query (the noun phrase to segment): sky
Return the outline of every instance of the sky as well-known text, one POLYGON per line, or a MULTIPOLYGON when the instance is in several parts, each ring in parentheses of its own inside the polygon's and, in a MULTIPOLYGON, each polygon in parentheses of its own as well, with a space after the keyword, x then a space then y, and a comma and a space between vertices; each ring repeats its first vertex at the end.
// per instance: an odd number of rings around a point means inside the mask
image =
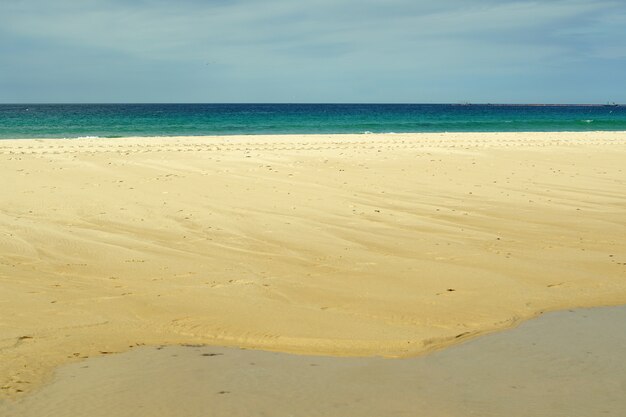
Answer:
POLYGON ((626 0, 377 0, 0 0, 0 103, 199 102, 270 102, 511 103, 626 103, 626 0))

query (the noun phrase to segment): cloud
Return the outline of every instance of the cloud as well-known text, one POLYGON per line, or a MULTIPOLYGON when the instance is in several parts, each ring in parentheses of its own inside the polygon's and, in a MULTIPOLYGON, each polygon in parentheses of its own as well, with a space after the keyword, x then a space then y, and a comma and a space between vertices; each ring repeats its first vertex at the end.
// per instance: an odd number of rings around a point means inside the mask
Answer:
MULTIPOLYGON (((58 61, 40 49, 62 51, 66 59, 86 57, 108 67, 108 71, 96 71, 92 65, 83 65, 84 73, 68 72, 87 81, 90 73, 103 83, 114 79, 123 84, 128 71, 143 71, 156 82, 176 74, 189 79, 189 86, 179 85, 181 91, 193 90, 191 86, 225 83, 245 86, 245 90, 221 87, 218 98, 239 100, 256 91, 268 101, 279 99, 272 91, 292 91, 306 99, 315 96, 303 83, 313 83, 330 100, 349 100, 362 94, 345 89, 347 85, 355 89, 374 84, 386 86, 390 98, 402 91, 401 82, 422 87, 429 81, 440 85, 446 77, 467 91, 459 94, 475 94, 474 90, 462 84, 495 77, 549 80, 559 71, 571 71, 573 64, 590 71, 589 63, 595 59, 610 61, 609 66, 623 65, 626 8, 621 1, 603 0, 504 1, 488 0, 464 1, 454 0, 426 1, 318 0, 314 1, 258 0, 179 1, 151 0, 126 1, 118 0, 58 0, 54 2, 30 0, 4 0, 0 5, 0 50, 11 50, 13 78, 19 78, 20 66, 37 65, 46 67, 58 61), (266 88, 254 87, 257 82, 267 83, 266 88)), ((137 97, 147 94, 142 88, 136 88, 137 97)), ((410 91, 417 96, 420 89, 416 87, 410 91)), ((43 77, 30 70, 35 78, 43 77)))

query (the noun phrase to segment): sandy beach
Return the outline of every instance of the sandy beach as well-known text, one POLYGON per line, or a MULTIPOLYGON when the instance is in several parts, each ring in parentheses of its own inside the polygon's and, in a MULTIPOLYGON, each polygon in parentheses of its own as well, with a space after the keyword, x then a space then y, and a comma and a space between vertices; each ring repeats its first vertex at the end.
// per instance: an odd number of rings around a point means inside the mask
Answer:
POLYGON ((36 140, 0 140, 0 398, 17 398, 42 385, 59 365, 148 345, 206 344, 315 355, 407 357, 433 351, 485 333, 512 327, 545 311, 626 303, 626 132, 491 133, 259 136, 36 140))

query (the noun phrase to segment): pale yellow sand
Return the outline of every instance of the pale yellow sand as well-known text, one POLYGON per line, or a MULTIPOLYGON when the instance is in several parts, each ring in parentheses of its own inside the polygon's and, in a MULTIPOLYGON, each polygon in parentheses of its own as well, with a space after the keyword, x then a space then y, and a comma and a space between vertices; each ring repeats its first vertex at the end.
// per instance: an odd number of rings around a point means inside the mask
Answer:
POLYGON ((626 303, 626 132, 594 133, 425 134, 194 138, 0 141, 0 397, 31 389, 61 363, 143 344, 205 343, 315 354, 409 356, 438 348, 470 336, 506 327, 544 311, 569 307, 626 303))

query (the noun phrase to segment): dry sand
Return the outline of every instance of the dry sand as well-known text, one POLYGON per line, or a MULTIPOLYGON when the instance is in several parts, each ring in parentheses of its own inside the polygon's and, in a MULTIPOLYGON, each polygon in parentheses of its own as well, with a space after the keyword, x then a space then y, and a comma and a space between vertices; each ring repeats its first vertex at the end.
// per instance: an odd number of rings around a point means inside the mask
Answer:
POLYGON ((0 415, 14 417, 205 417, 218 416, 241 417, 379 417, 383 416, 464 417, 620 417, 626 416, 626 306, 550 313, 525 323, 513 330, 490 335, 425 356, 403 359, 316 357, 217 347, 140 347, 127 353, 94 358, 61 367, 51 382, 33 394, 16 401, 0 401, 0 415))
POLYGON ((626 304, 626 132, 556 133, 430 134, 47 140, 0 140, 0 397, 12 397, 41 383, 58 364, 144 345, 202 343, 299 353, 350 356, 411 356, 436 349, 479 334, 509 327, 545 311, 572 307, 626 304))

